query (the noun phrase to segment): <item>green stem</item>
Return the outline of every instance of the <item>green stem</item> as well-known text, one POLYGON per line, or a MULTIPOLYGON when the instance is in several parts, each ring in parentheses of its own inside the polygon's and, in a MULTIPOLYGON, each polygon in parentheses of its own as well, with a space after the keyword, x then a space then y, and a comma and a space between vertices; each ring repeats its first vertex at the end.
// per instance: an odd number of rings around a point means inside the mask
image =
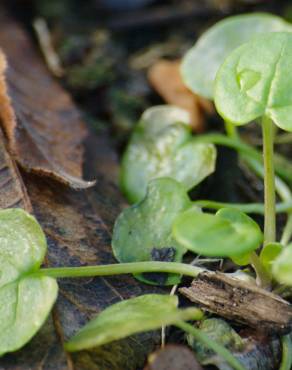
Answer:
POLYGON ((40 269, 35 275, 40 276, 48 276, 56 278, 69 278, 82 277, 105 276, 123 274, 131 274, 151 272, 157 272, 172 273, 190 276, 193 277, 197 277, 199 273, 207 270, 200 267, 182 263, 166 262, 160 262, 152 261, 150 262, 139 262, 115 264, 91 266, 73 267, 45 268, 40 269))
POLYGON ((264 169, 265 171, 264 185, 265 207, 265 214, 264 237, 264 244, 270 243, 275 241, 276 235, 276 229, 275 206, 275 185, 274 162, 274 150, 273 137, 274 139, 273 123, 271 119, 264 117, 262 122, 263 142, 264 169))
MULTIPOLYGON (((203 208, 218 210, 224 208, 233 208, 246 213, 251 214, 251 213, 264 215, 264 204, 262 203, 229 203, 219 202, 207 200, 195 200, 197 201, 193 201, 193 204, 203 208)), ((283 202, 276 204, 276 212, 279 213, 284 213, 292 211, 292 199, 289 201, 283 202)))
POLYGON ((232 355, 232 353, 223 346, 213 340, 203 332, 189 324, 184 322, 180 322, 174 325, 188 333, 194 337, 197 340, 208 348, 212 350, 224 359, 233 369, 238 370, 246 370, 244 366, 232 355))
POLYGON ((228 137, 236 139, 238 139, 239 135, 238 136, 237 128, 234 124, 228 121, 224 121, 225 129, 226 132, 228 137))
MULTIPOLYGON (((276 191, 280 197, 284 202, 276 205, 276 212, 288 212, 288 217, 283 232, 280 242, 282 245, 286 246, 289 242, 291 238, 292 234, 292 211, 290 208, 289 203, 291 202, 292 198, 291 190, 282 179, 276 176, 275 179, 275 185, 276 191)), ((259 176, 263 178, 264 176, 264 170, 261 164, 256 160, 252 158, 248 157, 248 155, 242 155, 243 158, 251 169, 259 176)))
POLYGON ((281 364, 279 370, 291 370, 292 366, 292 344, 290 335, 286 335, 281 338, 282 346, 282 357, 281 364))
POLYGON ((280 242, 283 246, 287 246, 291 238, 292 232, 292 213, 290 213, 289 212, 287 221, 286 223, 281 237, 280 242))
POLYGON ((250 261, 256 273, 257 279, 259 280, 258 283, 262 288, 269 289, 271 285, 271 279, 269 275, 263 266, 260 260, 258 255, 254 252, 253 251, 250 255, 250 261))
MULTIPOLYGON (((241 154, 246 154, 250 158, 257 160, 258 163, 262 164, 263 160, 261 153, 253 147, 245 143, 238 137, 228 137, 224 135, 216 133, 212 133, 210 134, 199 135, 194 138, 195 142, 208 143, 212 143, 218 145, 226 146, 236 150, 241 154)), ((292 164, 284 157, 276 153, 275 154, 275 169, 276 173, 284 179, 292 186, 292 164)))

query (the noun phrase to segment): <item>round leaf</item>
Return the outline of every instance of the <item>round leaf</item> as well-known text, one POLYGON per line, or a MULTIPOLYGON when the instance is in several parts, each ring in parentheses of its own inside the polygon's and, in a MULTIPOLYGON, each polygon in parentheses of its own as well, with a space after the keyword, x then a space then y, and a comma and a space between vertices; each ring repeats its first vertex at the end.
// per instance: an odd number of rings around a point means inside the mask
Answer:
POLYGON ((279 256, 283 249, 283 246, 279 243, 270 243, 266 245, 265 245, 260 254, 260 261, 263 266, 268 273, 272 275, 272 265, 275 259, 279 256))
POLYGON ((259 247, 262 241, 262 234, 258 225, 249 217, 243 213, 234 209, 225 208, 217 212, 216 215, 199 213, 192 210, 188 210, 178 216, 174 223, 173 230, 173 235, 176 240, 188 249, 199 254, 207 256, 214 256, 222 257, 237 256, 254 250, 259 247))
POLYGON ((147 187, 149 181, 155 178, 166 177, 170 177, 180 182, 184 185, 186 190, 191 189, 214 171, 216 156, 216 148, 211 144, 195 143, 190 132, 188 113, 180 108, 169 106, 159 106, 147 110, 143 115, 141 121, 137 126, 131 138, 122 160, 121 183, 123 191, 131 202, 138 202, 145 196, 147 187))
POLYGON ((215 103, 218 111, 224 119, 238 125, 242 125, 262 116, 266 116, 270 118, 281 128, 288 131, 292 131, 292 123, 291 119, 292 109, 292 73, 291 69, 292 53, 292 33, 280 33, 267 34, 256 38, 238 48, 229 55, 219 70, 216 78, 215 91, 215 103))
POLYGON ((24 211, 19 209, 0 210, 0 322, 0 355, 17 350, 30 340, 43 324, 53 305, 57 295, 57 284, 55 279, 47 277, 34 277, 29 275, 38 270, 44 258, 47 249, 45 237, 41 228, 35 219, 24 211))
POLYGON ((64 347, 69 351, 77 351, 102 345, 116 340, 121 339, 136 333, 158 329, 163 326, 174 324, 180 321, 195 319, 202 319, 202 312, 195 308, 190 308, 182 310, 177 308, 178 300, 176 296, 172 296, 153 294, 149 294, 120 302, 113 305, 106 309, 79 331, 64 347))
POLYGON ((194 46, 187 53, 183 59, 181 70, 183 79, 186 85, 194 92, 209 99, 213 99, 214 89, 214 83, 216 74, 220 66, 224 60, 232 51, 258 34, 263 34, 268 32, 281 31, 287 31, 291 32, 292 28, 290 24, 284 21, 279 17, 269 14, 261 13, 249 14, 233 16, 227 18, 217 23, 201 36, 194 46))
POLYGON ((272 273, 276 280, 283 284, 287 285, 292 286, 292 244, 290 244, 284 248, 283 249, 279 256, 274 260, 272 267, 272 273))
MULTIPOLYGON (((180 262, 186 250, 181 244, 174 240, 171 234, 172 225, 177 215, 191 206, 191 202, 183 186, 174 180, 169 178, 162 178, 153 180, 149 184, 147 194, 144 200, 138 204, 125 209, 120 215, 116 221, 113 233, 112 246, 114 254, 119 262, 134 262, 155 260, 157 261, 180 262)), ((138 275, 143 281, 152 282, 158 282, 168 284, 174 284, 179 281, 178 277, 173 275, 165 281, 166 274, 155 274, 158 278, 151 279, 151 274, 145 274, 143 275, 138 275)))

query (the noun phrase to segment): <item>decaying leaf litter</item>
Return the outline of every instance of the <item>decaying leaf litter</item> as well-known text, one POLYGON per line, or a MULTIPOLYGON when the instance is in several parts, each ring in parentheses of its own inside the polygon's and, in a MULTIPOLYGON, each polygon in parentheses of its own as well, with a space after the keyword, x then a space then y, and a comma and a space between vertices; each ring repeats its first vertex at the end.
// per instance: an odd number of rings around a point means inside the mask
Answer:
MULTIPOLYGON (((68 174, 74 176, 74 182, 77 173, 77 181, 81 174, 79 162, 79 172, 70 165, 70 161, 64 163, 63 158, 57 158, 56 163, 49 153, 41 151, 38 156, 39 160, 35 164, 35 158, 25 158, 22 162, 21 149, 26 155, 25 146, 25 140, 19 141, 23 148, 17 146, 13 138, 14 129, 5 125, 6 134, 11 140, 8 147, 9 151, 13 155, 11 160, 7 153, 10 162, 7 167, 15 169, 10 171, 17 181, 15 181, 17 190, 21 189, 23 196, 26 200, 26 208, 30 205, 23 183, 25 183, 35 212, 47 235, 51 252, 48 257, 48 265, 76 265, 114 262, 109 248, 110 238, 109 230, 111 226, 106 224, 109 220, 113 221, 113 216, 107 214, 115 212, 119 214, 118 203, 123 204, 124 200, 119 200, 118 192, 107 180, 113 176, 105 171, 100 175, 93 169, 97 164, 87 165, 89 178, 96 178, 100 180, 100 184, 104 183, 109 189, 110 198, 114 196, 114 201, 109 200, 105 203, 105 199, 96 200, 100 193, 98 188, 81 193, 77 193, 60 186, 46 178, 42 180, 38 178, 38 174, 48 175, 68 183, 68 174), (105 244, 106 253, 102 252, 102 259, 96 258, 96 249, 92 250, 92 244, 105 244), (35 174, 24 174, 20 176, 13 160, 17 160, 21 167, 35 174), (82 225, 85 224, 76 237, 75 231, 76 224, 82 225), (105 229, 106 236, 101 236, 104 232, 96 231, 96 224, 101 225, 101 230, 105 229), (109 203, 112 203, 111 209, 107 210, 109 203), (47 164, 49 154, 49 166, 47 164), (86 238, 88 242, 83 243, 86 238), (52 198, 57 200, 52 202, 52 198)), ((77 317, 73 322, 82 325, 90 317, 98 312, 100 308, 96 306, 96 302, 85 303, 89 292, 96 292, 100 287, 100 281, 95 282, 93 288, 88 287, 94 282, 89 278, 89 282, 85 282, 85 295, 80 294, 82 282, 77 281, 61 283, 61 301, 57 306, 57 311, 54 315, 55 325, 58 329, 59 337, 64 335, 59 331, 62 326, 65 337, 72 335, 72 321, 68 318, 77 317), (72 310, 62 312, 68 305, 73 307, 72 310), (65 287, 63 292, 63 283, 65 287)), ((102 350, 102 356, 98 350, 74 355, 72 359, 66 355, 67 367, 88 368, 96 366, 107 368, 122 368, 133 368, 137 364, 142 365, 145 355, 151 351, 145 347, 139 357, 138 352, 132 349, 133 356, 126 355, 119 345, 117 350, 120 355, 119 359, 112 357, 114 347, 102 350), (118 363, 112 362, 115 358, 118 363)), ((29 105, 24 94, 24 100, 21 91, 22 85, 17 93, 21 108, 14 108, 15 110, 20 109, 19 118, 21 125, 18 129, 24 134, 23 139, 27 136, 26 130, 35 139, 40 139, 40 143, 43 144, 42 138, 34 131, 34 127, 27 129, 30 117, 33 124, 38 117, 40 123, 45 123, 46 114, 37 114, 31 118, 27 111, 29 105)), ((141 288, 147 290, 147 286, 138 283, 130 278, 125 292, 124 284, 126 280, 122 282, 118 279, 109 278, 116 281, 117 289, 114 285, 113 292, 116 300, 126 297, 140 295, 142 294, 141 288), (134 286, 138 286, 136 294, 134 286)), ((74 155, 70 151, 79 147, 82 134, 72 141, 74 146, 68 145, 69 156, 74 155)), ((56 359, 58 366, 66 368, 64 354, 59 348, 57 352, 60 357, 56 359)), ((17 366, 17 359, 9 355, 7 367, 11 369, 9 360, 13 366, 17 366)), ((67 112, 62 112, 57 113, 57 122, 62 122, 62 114, 66 116, 67 112)), ((46 149, 46 145, 41 145, 36 141, 36 148, 46 149)), ((153 347, 153 336, 149 335, 148 339, 153 347)), ((133 346, 125 343, 126 350, 133 346)), ((112 286, 105 282, 108 290, 112 286)), ((108 305, 103 302, 101 309, 108 305)), ((115 169, 115 163, 109 167, 115 169)), ((72 183, 73 187, 82 187, 72 183)), ((104 199, 104 188, 101 193, 104 199)), ((71 112, 74 118, 76 113, 71 112)), ((46 353, 44 358, 50 355, 46 353)), ((75 110, 72 105, 70 109, 75 110)), ((17 26, 13 23, 13 28, 17 26)), ((39 90, 37 88, 36 97, 39 90)), ((111 298, 109 303, 113 303, 111 298)), ((13 83, 11 89, 13 92, 13 83)), ((18 134, 16 130, 16 138, 18 134)), ((143 343, 145 339, 141 339, 143 343)), ((151 288, 152 293, 154 288, 151 288)))

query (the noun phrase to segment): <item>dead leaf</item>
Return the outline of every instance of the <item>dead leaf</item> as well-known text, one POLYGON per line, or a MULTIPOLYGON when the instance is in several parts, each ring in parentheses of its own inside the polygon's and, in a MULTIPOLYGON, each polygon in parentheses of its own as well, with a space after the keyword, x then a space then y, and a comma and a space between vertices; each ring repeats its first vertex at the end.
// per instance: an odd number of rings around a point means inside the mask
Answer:
POLYGON ((6 68, 5 58, 1 52, 0 57, 0 95, 1 107, 0 114, 4 130, 9 142, 9 149, 17 161, 25 170, 34 172, 40 175, 52 177, 77 189, 90 187, 94 183, 82 180, 82 162, 83 152, 82 143, 86 135, 86 130, 79 113, 68 95, 54 80, 43 65, 25 33, 18 24, 7 17, 1 8, 0 46, 8 59, 8 67, 6 68))
MULTIPOLYGON (((105 186, 103 194, 99 193, 98 188, 80 193, 52 184, 28 175, 25 180, 36 216, 42 225, 47 236, 49 245, 48 262, 50 266, 73 266, 115 263, 111 249, 111 235, 113 212, 119 213, 120 205, 117 188, 115 198, 109 198, 106 205, 104 199, 107 185, 99 181, 99 187, 105 186), (110 212, 108 217, 103 216, 110 212)), ((60 291, 56 307, 64 338, 68 339, 86 322, 106 307, 120 300, 152 292, 163 292, 164 290, 139 283, 131 276, 78 279, 64 279, 59 281, 60 291)), ((148 353, 152 351, 159 341, 160 337, 159 333, 155 332, 129 338, 113 344, 89 351, 85 351, 73 355, 73 361, 75 368, 85 370, 91 369, 108 370, 130 370, 135 369, 143 364, 148 353)))
POLYGON ((205 125, 205 113, 209 114, 213 113, 213 106, 211 102, 192 93, 184 84, 181 77, 179 67, 180 69, 180 60, 172 61, 161 59, 154 64, 148 71, 148 78, 151 84, 161 97, 169 104, 175 105, 187 110, 190 114, 192 127, 195 132, 203 132, 205 125))
POLYGON ((197 360, 193 352, 187 347, 179 345, 167 345, 166 347, 155 352, 148 357, 148 363, 144 370, 202 370, 201 366, 197 360))

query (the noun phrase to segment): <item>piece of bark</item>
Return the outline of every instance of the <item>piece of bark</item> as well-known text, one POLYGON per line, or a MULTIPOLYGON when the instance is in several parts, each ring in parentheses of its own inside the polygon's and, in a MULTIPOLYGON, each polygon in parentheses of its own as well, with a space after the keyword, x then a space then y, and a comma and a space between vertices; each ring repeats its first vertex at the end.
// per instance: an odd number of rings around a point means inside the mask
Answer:
POLYGON ((188 288, 184 288, 178 289, 182 294, 192 301, 198 304, 203 308, 227 319, 248 325, 249 327, 257 329, 261 331, 273 334, 285 334, 290 332, 292 328, 292 305, 278 296, 249 283, 230 277, 225 274, 217 272, 218 273, 203 273, 199 275, 197 279, 193 280, 192 285, 188 288))
POLYGON ((153 353, 148 357, 148 361, 147 366, 143 369, 146 370, 202 370, 202 368, 195 356, 193 351, 191 351, 188 347, 180 345, 172 345, 170 344, 161 349, 160 349, 153 353))
POLYGON ((181 77, 180 68, 181 60, 171 61, 160 59, 148 70, 148 78, 150 83, 157 92, 168 104, 175 105, 187 110, 190 114, 192 128, 196 132, 200 132, 204 131, 205 123, 205 117, 206 113, 213 113, 213 107, 211 102, 192 93, 185 85, 181 77))
POLYGON ((25 170, 34 172, 42 176, 48 176, 78 189, 92 186, 92 182, 82 180, 82 173, 83 151, 82 143, 87 133, 78 111, 71 100, 70 96, 57 84, 46 69, 41 60, 33 48, 26 34, 19 25, 4 14, 3 9, 0 9, 0 46, 8 59, 7 68, 4 56, 0 53, 0 101, 1 107, 0 111, 1 123, 9 142, 9 150, 25 170))

